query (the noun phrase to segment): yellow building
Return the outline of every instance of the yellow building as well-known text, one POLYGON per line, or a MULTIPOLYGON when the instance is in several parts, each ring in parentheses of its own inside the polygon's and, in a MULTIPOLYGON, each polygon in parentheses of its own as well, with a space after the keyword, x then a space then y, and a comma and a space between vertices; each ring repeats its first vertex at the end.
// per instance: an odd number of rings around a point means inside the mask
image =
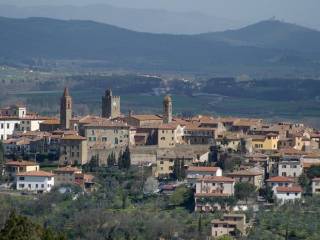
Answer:
POLYGON ((270 133, 264 136, 262 135, 256 135, 252 136, 252 146, 254 150, 277 150, 278 148, 279 135, 278 134, 270 133))
POLYGON ((5 163, 6 174, 10 177, 15 177, 17 173, 24 172, 40 171, 39 170, 39 166, 36 162, 28 161, 10 161, 5 163))

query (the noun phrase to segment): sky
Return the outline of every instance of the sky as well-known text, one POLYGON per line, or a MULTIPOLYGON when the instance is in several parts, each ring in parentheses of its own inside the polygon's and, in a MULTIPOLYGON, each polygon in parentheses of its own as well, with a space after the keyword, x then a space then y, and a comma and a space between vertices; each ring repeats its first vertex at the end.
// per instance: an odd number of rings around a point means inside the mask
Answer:
POLYGON ((234 20, 253 22, 264 20, 274 17, 281 20, 306 26, 320 29, 320 16, 319 12, 320 8, 320 0, 0 0, 0 3, 5 4, 34 5, 64 5, 68 4, 75 5, 81 5, 97 3, 102 3, 111 4, 115 6, 119 6, 132 8, 163 9, 171 11, 195 11, 222 18, 234 20))

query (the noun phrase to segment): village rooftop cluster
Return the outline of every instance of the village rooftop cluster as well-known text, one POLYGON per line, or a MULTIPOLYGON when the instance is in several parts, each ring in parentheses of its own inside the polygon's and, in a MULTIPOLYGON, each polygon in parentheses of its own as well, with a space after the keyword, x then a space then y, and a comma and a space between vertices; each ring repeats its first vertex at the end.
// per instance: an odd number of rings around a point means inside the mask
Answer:
MULTIPOLYGON (((173 116, 173 99, 168 95, 163 98, 163 114, 136 114, 131 111, 127 114, 121 113, 120 96, 113 96, 112 91, 108 89, 102 97, 101 116, 78 116, 73 111, 73 101, 67 87, 62 94, 60 105, 60 118, 48 117, 29 112, 25 105, 16 105, 0 109, 0 139, 3 144, 6 160, 1 173, 7 177, 7 185, 15 188, 14 191, 42 193, 49 192, 53 187, 66 184, 76 184, 86 192, 95 191, 94 172, 89 174, 82 171, 82 166, 94 161, 99 166, 109 166, 111 159, 119 159, 119 155, 129 152, 129 164, 150 167, 153 177, 161 182, 165 180, 165 184, 159 185, 159 191, 163 194, 171 194, 178 185, 184 184, 194 190, 195 211, 206 212, 221 210, 225 212, 222 219, 212 219, 212 237, 218 237, 226 234, 234 235, 236 230, 245 235, 250 224, 243 213, 251 206, 259 207, 259 201, 267 204, 269 200, 264 196, 244 201, 236 201, 234 197, 236 183, 248 183, 254 186, 254 191, 270 189, 274 204, 282 204, 287 201, 298 201, 303 198, 305 191, 298 181, 299 177, 314 166, 320 166, 320 132, 303 124, 283 122, 269 123, 261 119, 238 118, 234 117, 197 116, 186 118, 173 116), (46 171, 40 167, 45 162, 57 163, 55 169, 46 171), (238 163, 227 166, 232 161, 238 163)), ((312 194, 320 194, 320 178, 312 178, 312 194)), ((110 163, 117 166, 117 160, 110 163)))

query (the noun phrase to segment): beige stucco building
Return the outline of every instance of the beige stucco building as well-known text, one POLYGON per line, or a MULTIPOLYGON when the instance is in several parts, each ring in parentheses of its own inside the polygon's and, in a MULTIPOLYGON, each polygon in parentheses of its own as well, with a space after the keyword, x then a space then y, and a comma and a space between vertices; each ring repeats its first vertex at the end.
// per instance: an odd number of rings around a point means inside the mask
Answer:
POLYGON ((55 185, 68 184, 74 184, 75 182, 75 174, 77 173, 81 173, 81 170, 77 168, 73 167, 72 167, 66 166, 68 167, 63 167, 56 169, 53 171, 55 175, 55 185))
POLYGON ((216 209, 221 209, 230 207, 228 206, 223 206, 217 202, 218 203, 212 203, 209 198, 226 197, 230 197, 234 195, 234 189, 235 183, 234 179, 228 177, 220 176, 205 176, 207 177, 198 178, 196 183, 195 204, 195 211, 213 211, 216 209))
POLYGON ((227 176, 233 179, 237 182, 246 182, 251 184, 258 188, 259 188, 262 186, 263 182, 263 173, 258 171, 254 169, 250 169, 246 170, 243 170, 237 171, 227 174, 227 176))
POLYGON ((129 116, 125 118, 125 121, 129 124, 127 125, 138 127, 144 127, 157 126, 163 123, 163 118, 157 115, 129 115, 129 116))
POLYGON ((172 123, 170 124, 163 124, 159 126, 158 131, 158 147, 161 148, 171 148, 176 146, 176 144, 182 144, 183 142, 184 128, 179 125, 179 124, 172 123))

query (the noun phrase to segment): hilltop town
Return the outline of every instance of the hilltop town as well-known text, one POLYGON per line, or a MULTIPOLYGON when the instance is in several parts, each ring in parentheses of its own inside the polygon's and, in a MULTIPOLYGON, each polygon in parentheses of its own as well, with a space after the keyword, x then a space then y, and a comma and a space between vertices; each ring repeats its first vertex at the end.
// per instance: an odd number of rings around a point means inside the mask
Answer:
MULTIPOLYGON (((121 111, 121 96, 114 96, 111 89, 105 90, 105 95, 101 97, 101 116, 79 116, 73 110, 72 92, 65 88, 60 101, 60 117, 43 116, 29 111, 28 106, 18 104, 0 109, 1 173, 0 195, 21 196, 46 196, 77 187, 82 194, 90 196, 107 191, 116 191, 119 187, 108 183, 108 177, 120 171, 116 178, 126 182, 124 189, 132 189, 131 185, 138 184, 134 191, 127 194, 119 193, 122 197, 122 209, 126 209, 127 198, 131 200, 133 209, 139 207, 139 201, 149 201, 148 204, 154 204, 161 197, 170 200, 168 211, 174 211, 171 207, 186 206, 197 218, 193 231, 198 228, 201 237, 210 237, 217 239, 228 236, 233 238, 244 239, 254 231, 259 211, 289 204, 301 203, 306 199, 315 198, 320 192, 320 131, 300 123, 288 122, 269 122, 262 119, 200 115, 184 118, 173 115, 174 99, 167 94, 163 99, 162 114, 141 114, 130 111, 126 114, 121 111), (210 231, 202 230, 202 218, 206 219, 206 227, 210 231), (139 195, 143 197, 138 201, 135 197, 139 195), (124 180, 121 174, 129 177, 124 180)), ((177 227, 170 234, 181 240, 182 231, 177 227)), ((170 239, 162 234, 158 235, 159 239, 170 239)))

